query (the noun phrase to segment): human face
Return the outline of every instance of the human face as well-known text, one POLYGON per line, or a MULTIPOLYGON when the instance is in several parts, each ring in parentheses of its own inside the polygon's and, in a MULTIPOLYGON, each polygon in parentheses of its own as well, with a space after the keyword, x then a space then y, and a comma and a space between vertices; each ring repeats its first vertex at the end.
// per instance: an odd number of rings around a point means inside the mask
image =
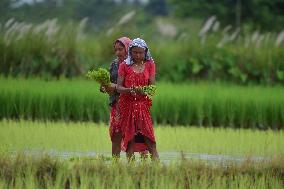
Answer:
POLYGON ((142 62, 144 60, 145 56, 145 50, 142 48, 138 47, 134 47, 131 49, 132 57, 134 62, 142 62))
POLYGON ((115 54, 121 62, 122 61, 125 59, 126 59, 127 55, 125 48, 125 46, 120 42, 116 42, 114 47, 115 53, 115 54))

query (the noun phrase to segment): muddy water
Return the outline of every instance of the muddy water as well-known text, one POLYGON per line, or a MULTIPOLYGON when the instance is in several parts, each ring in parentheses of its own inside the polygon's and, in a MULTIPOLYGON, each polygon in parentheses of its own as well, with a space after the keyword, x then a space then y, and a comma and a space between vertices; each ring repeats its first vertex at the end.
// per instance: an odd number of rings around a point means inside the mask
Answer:
MULTIPOLYGON (((227 163, 241 163, 245 161, 253 161, 253 162, 269 160, 269 158, 268 157, 246 156, 235 156, 215 154, 202 154, 183 152, 171 151, 173 152, 159 152, 159 154, 161 162, 168 163, 178 161, 182 159, 193 160, 199 160, 204 161, 208 163, 214 163, 218 164, 227 163)), ((36 156, 48 155, 52 157, 56 157, 64 159, 77 158, 91 158, 104 157, 107 161, 111 160, 111 153, 109 152, 99 152, 89 151, 85 152, 71 151, 61 151, 51 150, 47 151, 37 150, 27 150, 22 153, 29 155, 36 156)), ((135 153, 136 160, 138 161, 140 155, 137 153, 135 153)), ((123 160, 126 156, 124 152, 120 154, 123 160)), ((14 155, 18 153, 17 152, 13 151, 15 152, 10 152, 14 155)))

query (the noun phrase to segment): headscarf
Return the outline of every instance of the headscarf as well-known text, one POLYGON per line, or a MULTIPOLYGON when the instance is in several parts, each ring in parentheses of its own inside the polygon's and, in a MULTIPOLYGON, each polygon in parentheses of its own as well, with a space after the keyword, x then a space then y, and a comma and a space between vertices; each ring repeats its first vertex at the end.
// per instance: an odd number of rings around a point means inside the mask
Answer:
POLYGON ((132 65, 134 62, 132 57, 131 50, 133 47, 137 47, 142 48, 145 50, 145 56, 144 60, 152 60, 152 59, 149 48, 148 47, 146 43, 143 39, 139 38, 135 38, 137 39, 133 39, 130 45, 129 44, 128 56, 126 60, 125 61, 127 65, 132 65))
POLYGON ((120 37, 122 38, 118 38, 114 43, 114 46, 116 42, 120 42, 125 46, 126 54, 128 54, 128 52, 129 46, 132 41, 132 40, 127 37, 120 37))

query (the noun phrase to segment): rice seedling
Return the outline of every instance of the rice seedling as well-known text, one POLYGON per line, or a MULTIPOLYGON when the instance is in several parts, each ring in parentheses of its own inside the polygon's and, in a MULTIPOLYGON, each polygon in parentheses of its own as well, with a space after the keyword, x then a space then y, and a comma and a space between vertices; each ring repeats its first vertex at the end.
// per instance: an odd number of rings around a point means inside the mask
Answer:
POLYGON ((155 95, 156 91, 156 85, 146 85, 148 86, 144 86, 138 87, 141 91, 149 97, 151 98, 151 97, 155 95))
POLYGON ((18 156, 14 158, 0 157, 0 166, 1 170, 0 179, 0 185, 6 188, 27 188, 31 189, 36 188, 147 188, 214 188, 218 189, 223 188, 273 188, 280 189, 283 185, 283 162, 281 159, 268 162, 263 162, 255 164, 251 163, 247 163, 239 165, 233 164, 226 167, 219 165, 207 165, 203 163, 184 160, 180 162, 174 162, 168 165, 160 163, 155 163, 127 164, 122 162, 118 162, 113 164, 108 164, 99 159, 95 160, 80 160, 75 162, 71 162, 67 160, 62 160, 45 156, 35 158, 28 156, 18 156), (7 170, 18 170, 11 173, 7 170))
MULTIPOLYGON (((175 84, 160 82, 156 84, 159 89, 152 98, 153 100, 153 105, 151 109, 152 116, 155 123, 175 125, 192 125, 216 127, 246 128, 269 129, 282 129, 284 124, 284 89, 280 86, 245 86, 233 85, 222 83, 207 83, 203 82, 191 83, 175 84)), ((99 85, 93 81, 77 80, 46 81, 38 79, 20 80, 22 79, 8 79, 0 78, 0 119, 29 119, 50 120, 83 121, 108 122, 109 117, 108 96, 99 92, 99 85)))
POLYGON ((110 86, 111 84, 109 71, 103 68, 99 68, 97 71, 93 70, 88 71, 86 75, 87 78, 95 80, 97 82, 103 86, 110 86))
MULTIPOLYGON (((20 121, 4 120, 0 122, 0 149, 4 154, 17 152, 38 153, 45 152, 57 155, 64 156, 64 154, 68 156, 84 154, 104 154, 111 151, 111 143, 109 138, 108 127, 104 124, 97 124, 89 122, 79 123, 67 122, 52 122, 48 121, 44 122, 34 121, 20 121)), ((177 127, 173 127, 166 125, 155 125, 155 132, 157 143, 157 150, 165 154, 164 158, 168 158, 167 152, 176 156, 182 151, 191 158, 195 154, 213 154, 227 155, 235 157, 268 157, 284 155, 284 135, 283 131, 271 131, 273 130, 264 131, 245 129, 215 128, 185 127, 181 126, 177 127)))

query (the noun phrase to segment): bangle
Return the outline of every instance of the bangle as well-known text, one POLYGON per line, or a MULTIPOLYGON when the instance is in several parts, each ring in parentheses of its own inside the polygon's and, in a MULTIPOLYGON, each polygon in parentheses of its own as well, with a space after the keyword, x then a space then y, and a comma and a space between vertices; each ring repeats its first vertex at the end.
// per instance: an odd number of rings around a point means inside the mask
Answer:
POLYGON ((133 86, 132 88, 131 86, 130 91, 131 95, 133 93, 135 93, 133 86))
POLYGON ((106 91, 104 86, 102 86, 101 89, 101 90, 104 94, 106 91))

